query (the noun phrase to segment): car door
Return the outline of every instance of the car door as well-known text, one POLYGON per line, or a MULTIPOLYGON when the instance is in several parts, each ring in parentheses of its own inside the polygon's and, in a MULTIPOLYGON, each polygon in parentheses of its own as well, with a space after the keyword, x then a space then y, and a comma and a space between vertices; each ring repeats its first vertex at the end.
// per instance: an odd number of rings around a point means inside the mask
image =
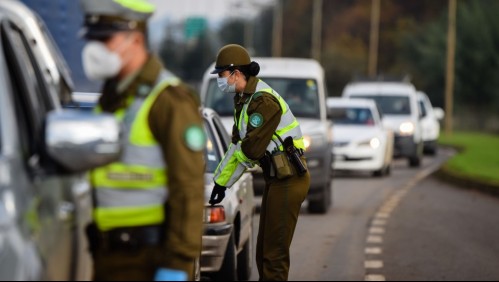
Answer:
POLYGON ((43 122, 46 114, 55 107, 51 98, 42 72, 37 64, 31 48, 37 43, 27 40, 22 30, 11 22, 6 21, 1 24, 2 41, 9 71, 16 118, 18 125, 19 153, 25 173, 20 172, 15 176, 27 178, 20 181, 22 185, 16 185, 16 194, 24 198, 20 203, 19 210, 19 216, 25 238, 34 243, 41 257, 45 274, 39 279, 62 280, 71 280, 75 269, 74 258, 75 236, 74 232, 73 211, 74 207, 71 190, 67 186, 69 179, 58 175, 59 167, 47 160, 43 150, 43 122))
MULTIPOLYGON (((237 192, 238 199, 241 204, 240 210, 241 220, 241 232, 239 240, 239 248, 246 241, 251 234, 252 219, 254 203, 253 201, 254 195, 252 177, 251 173, 249 172, 243 174, 243 175, 238 181, 240 188, 237 192)), ((226 152, 230 143, 230 138, 221 121, 219 117, 215 115, 213 119, 214 127, 221 140, 224 152, 226 152)))

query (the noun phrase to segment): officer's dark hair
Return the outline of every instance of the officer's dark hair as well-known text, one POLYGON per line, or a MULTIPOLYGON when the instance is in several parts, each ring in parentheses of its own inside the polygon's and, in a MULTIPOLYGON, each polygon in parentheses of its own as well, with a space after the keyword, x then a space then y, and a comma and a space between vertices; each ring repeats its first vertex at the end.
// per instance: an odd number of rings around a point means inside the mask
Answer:
POLYGON ((245 75, 246 80, 250 80, 248 79, 252 76, 256 76, 259 74, 260 68, 259 64, 257 62, 253 61, 250 64, 242 66, 238 66, 230 68, 229 71, 231 72, 235 70, 238 70, 245 75))

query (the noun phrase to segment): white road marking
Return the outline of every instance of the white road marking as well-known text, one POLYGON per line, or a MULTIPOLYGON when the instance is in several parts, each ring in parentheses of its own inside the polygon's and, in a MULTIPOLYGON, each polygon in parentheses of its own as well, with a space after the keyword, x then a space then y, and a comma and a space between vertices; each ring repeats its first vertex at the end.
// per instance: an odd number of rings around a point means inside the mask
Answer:
POLYGON ((367 243, 371 243, 378 244, 383 243, 383 237, 381 236, 377 236, 370 235, 367 239, 367 243))
POLYGON ((367 260, 369 261, 365 261, 365 268, 368 269, 376 269, 383 268, 383 261, 379 260, 367 260))
POLYGON ((386 281, 386 278, 382 275, 372 274, 370 274, 365 276, 365 281, 386 281))
POLYGON ((369 229, 369 233, 372 234, 383 234, 385 233, 385 229, 380 227, 372 227, 369 229))
POLYGON ((365 249, 365 253, 369 255, 377 255, 382 254, 382 248, 378 247, 369 247, 365 249))
POLYGON ((384 219, 377 219, 373 220, 371 225, 374 226, 385 226, 387 223, 388 222, 384 219))
POLYGON ((381 212, 378 212, 376 215, 377 218, 381 218, 386 219, 390 217, 390 214, 381 212))

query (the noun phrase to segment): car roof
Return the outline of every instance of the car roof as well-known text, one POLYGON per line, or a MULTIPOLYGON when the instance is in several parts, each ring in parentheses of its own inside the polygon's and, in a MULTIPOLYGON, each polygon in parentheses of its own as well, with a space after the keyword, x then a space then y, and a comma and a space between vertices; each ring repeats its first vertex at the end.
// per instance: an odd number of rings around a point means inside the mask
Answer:
POLYGON ((405 82, 386 82, 381 81, 377 82, 352 82, 347 85, 343 91, 343 95, 352 95, 350 94, 359 95, 410 95, 416 92, 415 88, 412 84, 405 82))
MULTIPOLYGON (((303 78, 307 79, 316 78, 322 78, 324 75, 324 71, 319 62, 313 59, 299 58, 282 58, 260 57, 255 57, 251 59, 260 65, 260 72, 257 77, 270 77, 303 78)), ((208 75, 214 67, 215 63, 212 63, 204 75, 208 75)), ((212 75, 214 79, 217 76, 212 75)))
POLYGON ((421 91, 417 91, 417 94, 419 98, 424 98, 422 99, 428 98, 427 94, 421 91))
POLYGON ((370 99, 356 99, 340 98, 331 97, 327 98, 327 106, 330 107, 334 107, 338 106, 343 107, 360 107, 375 108, 376 106, 375 101, 370 99))

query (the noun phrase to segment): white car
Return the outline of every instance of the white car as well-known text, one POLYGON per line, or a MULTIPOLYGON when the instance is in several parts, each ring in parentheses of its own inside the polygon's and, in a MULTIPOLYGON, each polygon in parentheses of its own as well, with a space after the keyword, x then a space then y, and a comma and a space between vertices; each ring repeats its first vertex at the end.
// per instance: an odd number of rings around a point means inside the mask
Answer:
POLYGON ((349 83, 343 91, 342 97, 351 98, 371 99, 375 101, 382 115, 382 121, 384 125, 394 131, 394 158, 403 157, 408 159, 408 163, 410 167, 417 167, 421 166, 423 155, 423 145, 421 121, 421 114, 419 108, 416 89, 412 83, 405 81, 393 81, 376 80, 372 81, 357 81, 349 83))
POLYGON ((393 144, 394 140, 393 131, 384 127, 376 104, 373 100, 363 99, 328 98, 327 103, 329 114, 333 120, 333 130, 334 142, 333 153, 334 159, 333 166, 333 170, 364 171, 372 172, 373 176, 390 175, 393 156, 393 144))
POLYGON ((424 144, 424 152, 431 155, 435 155, 437 151, 438 144, 437 143, 439 137, 440 131, 440 122, 444 117, 444 113, 443 109, 439 108, 433 108, 429 98, 424 92, 418 91, 418 98, 420 109, 422 116, 421 122, 422 128, 422 136, 424 144))
POLYGON ((253 261, 253 216, 255 212, 254 203, 253 178, 250 172, 245 173, 231 188, 226 190, 226 196, 219 205, 212 206, 208 204, 214 184, 213 175, 230 143, 230 138, 217 114, 213 110, 205 108, 202 112, 208 139, 205 154, 206 165, 205 182, 205 197, 206 203, 204 221, 204 233, 202 237, 202 251, 200 263, 202 273, 215 281, 230 281, 249 280, 252 271, 253 261))

